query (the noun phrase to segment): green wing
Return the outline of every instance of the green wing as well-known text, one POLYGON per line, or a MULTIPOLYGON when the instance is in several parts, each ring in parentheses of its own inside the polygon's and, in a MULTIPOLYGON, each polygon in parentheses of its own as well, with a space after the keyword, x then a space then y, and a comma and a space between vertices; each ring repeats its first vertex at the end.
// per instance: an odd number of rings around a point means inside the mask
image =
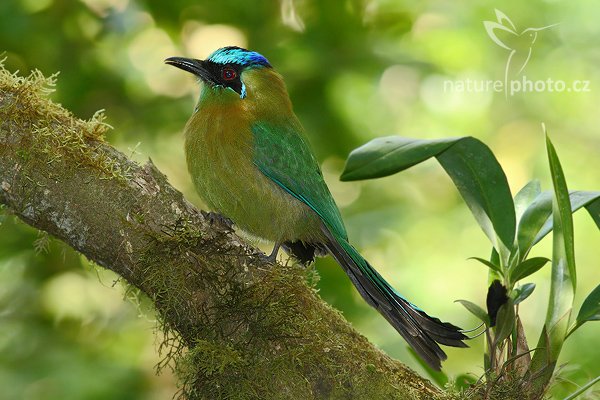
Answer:
POLYGON ((320 216, 332 233, 347 239, 347 234, 338 208, 324 180, 318 163, 313 154, 309 145, 299 127, 294 126, 294 124, 274 125, 263 123, 258 123, 251 126, 254 137, 254 162, 261 172, 293 196, 306 204, 320 216))

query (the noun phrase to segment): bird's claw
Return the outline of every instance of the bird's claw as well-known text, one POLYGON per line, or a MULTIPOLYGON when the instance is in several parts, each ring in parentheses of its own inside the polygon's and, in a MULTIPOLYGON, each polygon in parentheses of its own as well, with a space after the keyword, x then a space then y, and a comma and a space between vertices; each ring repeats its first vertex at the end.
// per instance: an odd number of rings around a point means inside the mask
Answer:
POLYGON ((278 242, 276 242, 272 251, 270 255, 264 255, 264 259, 269 263, 273 263, 273 264, 277 263, 277 258, 279 250, 279 249, 281 246, 282 245, 278 242))
POLYGON ((214 225, 219 225, 224 228, 230 231, 234 231, 234 224, 232 220, 219 213, 215 212, 210 212, 202 211, 203 216, 208 220, 209 224, 214 225))

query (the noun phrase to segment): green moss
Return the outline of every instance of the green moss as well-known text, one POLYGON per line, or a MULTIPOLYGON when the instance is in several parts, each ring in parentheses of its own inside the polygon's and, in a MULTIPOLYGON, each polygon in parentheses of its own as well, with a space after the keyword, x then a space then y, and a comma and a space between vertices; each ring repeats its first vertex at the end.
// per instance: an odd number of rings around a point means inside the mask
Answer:
POLYGON ((523 378, 514 372, 509 372, 500 377, 493 378, 488 382, 481 380, 466 389, 458 389, 454 384, 448 384, 444 393, 440 400, 505 400, 528 399, 529 397, 525 387, 523 378))
POLYGON ((15 153, 22 161, 27 162, 30 158, 31 157, 31 153, 29 151, 22 149, 18 149, 15 153))
POLYGON ((306 269, 296 265, 274 266, 267 271, 257 258, 249 258, 245 250, 213 237, 206 241, 196 227, 183 224, 174 232, 169 232, 147 251, 140 263, 144 269, 142 287, 151 286, 149 292, 158 293, 153 300, 164 316, 162 328, 168 331, 176 330, 182 337, 194 339, 184 343, 188 350, 182 352, 180 346, 174 351, 168 346, 162 346, 173 363, 182 383, 181 396, 188 399, 287 399, 291 398, 314 399, 409 399, 419 395, 418 388, 395 387, 390 384, 390 375, 400 381, 413 377, 386 356, 372 348, 365 338, 355 333, 336 311, 318 299, 314 289, 307 288, 307 282, 317 282, 314 268, 306 269), (191 258, 197 267, 192 269, 182 268, 191 258), (164 265, 165 254, 172 262, 164 265), (232 255, 239 263, 231 263, 232 255), (189 298, 198 300, 190 303, 189 298))
MULTIPOLYGON (((42 152, 51 162, 67 157, 79 164, 85 164, 95 167, 103 173, 105 177, 123 179, 127 177, 129 171, 107 154, 101 147, 104 142, 104 135, 110 127, 106 124, 103 110, 98 111, 88 121, 80 120, 71 113, 49 99, 48 95, 54 91, 56 80, 56 75, 46 78, 36 69, 26 78, 8 72, 0 61, 0 91, 4 94, 0 101, 0 122, 3 132, 18 133, 21 144, 27 143, 31 146, 19 145, 21 149, 28 148, 17 155, 25 162, 29 162, 36 152, 42 152), (45 140, 30 140, 33 138, 22 134, 24 129, 32 136, 43 136, 45 140), (10 114, 10 119, 1 116, 10 114)), ((3 138, 0 133, 0 142, 15 141, 17 137, 3 138)))

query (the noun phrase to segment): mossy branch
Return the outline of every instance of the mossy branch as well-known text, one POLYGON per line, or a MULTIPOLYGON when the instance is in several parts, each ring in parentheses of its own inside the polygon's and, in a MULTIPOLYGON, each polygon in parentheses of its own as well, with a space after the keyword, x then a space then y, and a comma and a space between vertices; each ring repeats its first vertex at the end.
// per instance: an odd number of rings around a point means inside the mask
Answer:
POLYGON ((255 249, 247 245, 225 226, 213 223, 184 199, 150 161, 141 167, 105 142, 102 137, 107 128, 100 113, 88 121, 81 121, 46 97, 54 82, 35 71, 27 79, 10 74, 0 66, 0 202, 23 221, 62 240, 101 266, 113 270, 148 296, 154 303, 165 328, 176 337, 182 351, 173 352, 184 398, 196 399, 432 399, 442 395, 431 384, 400 363, 388 357, 350 327, 340 314, 322 301, 307 282, 307 271, 297 266, 272 265, 255 249))

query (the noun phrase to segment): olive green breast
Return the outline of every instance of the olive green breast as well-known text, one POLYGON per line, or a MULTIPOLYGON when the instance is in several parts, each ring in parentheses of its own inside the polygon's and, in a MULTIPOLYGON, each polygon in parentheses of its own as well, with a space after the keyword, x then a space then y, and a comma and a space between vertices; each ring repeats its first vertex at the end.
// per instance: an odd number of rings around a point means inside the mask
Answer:
MULTIPOLYGON (((201 99, 197 109, 186 125, 185 136, 185 148, 188 168, 198 193, 212 210, 219 212, 232 219, 238 227, 251 234, 271 241, 302 240, 308 241, 317 240, 320 236, 320 219, 309 207, 286 192, 257 169, 253 162, 254 141, 251 127, 257 116, 243 101, 238 101, 232 96, 228 99, 222 92, 218 98, 201 99)), ((216 96, 211 90, 202 96, 216 96)))

